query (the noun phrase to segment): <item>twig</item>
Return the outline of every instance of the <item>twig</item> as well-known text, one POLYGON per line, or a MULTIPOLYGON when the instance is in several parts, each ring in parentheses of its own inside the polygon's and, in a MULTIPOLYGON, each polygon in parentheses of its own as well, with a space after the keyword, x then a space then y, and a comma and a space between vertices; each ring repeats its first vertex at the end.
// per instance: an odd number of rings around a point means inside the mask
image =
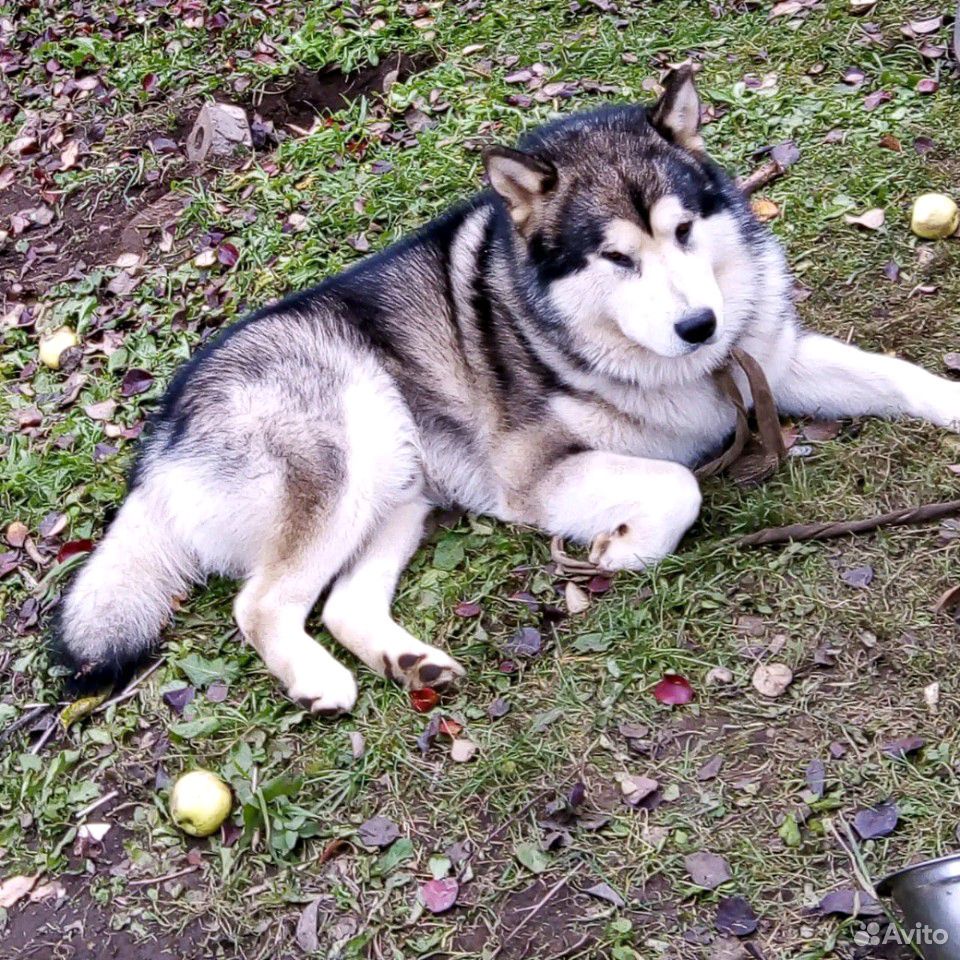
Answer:
POLYGON ((872 517, 853 520, 790 525, 782 527, 767 528, 734 540, 735 546, 757 546, 811 540, 820 540, 852 534, 868 532, 881 527, 918 524, 940 519, 960 512, 960 499, 906 508, 872 517))
POLYGON ((785 174, 787 168, 771 159, 747 175, 737 179, 736 183, 741 192, 749 196, 785 174))
POLYGON ((96 809, 118 796, 119 792, 117 789, 111 791, 82 809, 75 815, 77 820, 81 820, 96 809))
POLYGON ((561 960, 572 955, 576 952, 588 942, 590 938, 590 934, 588 933, 583 935, 580 939, 560 952, 552 955, 547 960, 561 960))
POLYGON ((164 662, 161 658, 153 664, 146 670, 137 677, 118 695, 106 701, 94 710, 93 713, 99 713, 104 711, 111 706, 115 705, 131 698, 137 690, 139 686, 162 666, 164 662))
POLYGON ((36 755, 41 751, 44 746, 51 738, 56 731, 57 727, 56 721, 52 719, 50 723, 41 735, 30 751, 31 754, 36 755))
POLYGON ((2 731, 0 731, 0 743, 4 742, 11 737, 19 730, 41 716, 46 712, 52 709, 52 705, 46 704, 40 704, 32 708, 12 722, 2 731))
POLYGON ((574 868, 570 871, 549 890, 540 901, 531 908, 528 914, 508 935, 492 955, 491 960, 495 959, 507 945, 546 905, 568 882, 578 868, 574 868))
POLYGON ((163 876, 129 881, 128 886, 135 887, 165 882, 197 871, 199 867, 195 865, 168 874, 163 876))

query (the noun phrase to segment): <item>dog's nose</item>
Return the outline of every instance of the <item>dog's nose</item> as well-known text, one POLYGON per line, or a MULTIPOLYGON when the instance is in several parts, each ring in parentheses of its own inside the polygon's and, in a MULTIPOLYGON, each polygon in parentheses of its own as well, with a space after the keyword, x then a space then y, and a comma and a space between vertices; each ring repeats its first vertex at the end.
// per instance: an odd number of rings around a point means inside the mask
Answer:
POLYGON ((709 308, 703 308, 689 313, 675 324, 675 330, 678 336, 684 341, 691 344, 703 344, 712 337, 716 330, 716 316, 713 310, 709 308))

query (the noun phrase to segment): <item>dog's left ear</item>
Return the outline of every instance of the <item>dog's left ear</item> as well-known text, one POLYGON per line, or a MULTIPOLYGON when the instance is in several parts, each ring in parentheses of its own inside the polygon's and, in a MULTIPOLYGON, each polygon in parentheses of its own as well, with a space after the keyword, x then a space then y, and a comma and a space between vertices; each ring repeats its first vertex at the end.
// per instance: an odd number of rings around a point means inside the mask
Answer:
POLYGON ((649 116, 651 124, 667 140, 685 149, 695 152, 703 152, 704 144, 699 132, 700 124, 700 101, 694 82, 694 72, 692 66, 684 65, 670 72, 664 81, 664 93, 658 102, 651 108, 649 116))
POLYGON ((514 223, 522 234, 543 201, 556 185, 558 177, 556 169, 551 163, 515 149, 496 146, 486 150, 483 157, 486 171, 492 188, 505 202, 514 223))

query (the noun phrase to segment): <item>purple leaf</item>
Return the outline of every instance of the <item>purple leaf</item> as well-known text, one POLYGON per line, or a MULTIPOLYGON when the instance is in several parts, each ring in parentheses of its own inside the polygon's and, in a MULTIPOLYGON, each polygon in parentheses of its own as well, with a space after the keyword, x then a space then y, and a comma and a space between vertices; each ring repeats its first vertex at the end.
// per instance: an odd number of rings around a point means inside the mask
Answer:
POLYGON ((217 680, 210 684, 206 691, 206 697, 210 702, 219 703, 224 701, 227 697, 229 689, 227 684, 223 681, 217 680))
POLYGON ((805 779, 809 790, 818 798, 823 797, 825 785, 826 772, 824 762, 818 759, 813 759, 807 766, 805 773, 805 779))
POLYGON ((431 913, 438 914, 447 911, 456 903, 459 892, 459 885, 456 879, 450 878, 434 879, 420 886, 420 895, 426 907, 431 913))
POLYGON ((196 691, 193 686, 188 685, 181 688, 163 693, 163 699, 167 704, 178 716, 182 714, 186 706, 194 700, 196 691))
POLYGON ((785 170, 794 165, 800 159, 800 153, 795 141, 789 140, 773 146, 770 152, 770 156, 781 169, 785 170))
POLYGON ((891 260, 884 265, 882 272, 884 278, 892 282, 898 282, 900 275, 900 266, 896 262, 891 260))
POLYGON ((621 895, 605 882, 600 882, 591 887, 584 890, 586 894, 608 902, 619 908, 625 906, 625 901, 621 895))
POLYGON ((740 937, 748 936, 756 931, 758 927, 758 919, 749 902, 741 896, 724 897, 719 901, 716 920, 716 929, 722 933, 740 937))
POLYGON ((827 894, 820 902, 819 907, 821 914, 826 915, 835 914, 845 916, 881 916, 884 912, 883 907, 878 901, 859 890, 851 889, 840 889, 827 894))
POLYGON ((429 721, 423 731, 417 739, 417 744, 423 756, 428 753, 433 741, 439 733, 440 717, 435 715, 429 721))
POLYGON ((876 109, 882 104, 892 100, 892 94, 884 90, 880 90, 870 94, 864 99, 864 111, 871 112, 876 109))
POLYGON ((487 711, 489 719, 499 719, 506 715, 510 710, 510 703, 503 698, 496 698, 489 706, 487 711))
POLYGON ((541 651, 542 644, 540 632, 534 627, 523 627, 509 640, 504 645, 504 651, 512 656, 531 657, 538 655, 541 651))
POLYGON ((598 595, 605 593, 612 587, 612 578, 608 576, 596 575, 587 583, 587 589, 591 594, 598 595))
POLYGON ((121 395, 124 397, 131 397, 135 395, 141 394, 149 390, 154 380, 153 375, 147 371, 139 368, 130 368, 125 372, 121 385, 121 395))
POLYGON ((888 742, 882 746, 882 752, 887 756, 896 759, 904 759, 922 748, 925 744, 924 739, 918 736, 911 736, 888 742))
POLYGON ((707 890, 712 890, 732 878, 728 863, 723 857, 705 851, 701 851, 686 856, 684 861, 686 869, 694 884, 707 890))
POLYGON ((387 847, 395 841, 400 835, 399 829, 394 822, 383 816, 376 816, 364 822, 357 831, 357 837, 365 846, 383 848, 387 847))
POLYGON ((699 782, 706 782, 715 778, 719 773, 723 765, 724 759, 722 755, 718 754, 706 761, 699 769, 696 775, 699 782))
POLYGON ((863 589, 868 587, 872 582, 874 578, 874 569, 868 565, 863 565, 844 571, 841 575, 841 579, 850 586, 863 589))
POLYGON ((455 615, 462 618, 472 618, 478 616, 481 612, 481 608, 479 604, 474 602, 461 601, 455 606, 454 611, 455 615))
POLYGON ((887 802, 859 811, 854 818, 854 827, 862 839, 866 840, 885 836, 893 832, 899 822, 899 812, 895 802, 887 802))
POLYGON ((229 268, 235 266, 239 258, 239 250, 234 244, 227 242, 223 242, 217 248, 217 259, 223 265, 229 268))

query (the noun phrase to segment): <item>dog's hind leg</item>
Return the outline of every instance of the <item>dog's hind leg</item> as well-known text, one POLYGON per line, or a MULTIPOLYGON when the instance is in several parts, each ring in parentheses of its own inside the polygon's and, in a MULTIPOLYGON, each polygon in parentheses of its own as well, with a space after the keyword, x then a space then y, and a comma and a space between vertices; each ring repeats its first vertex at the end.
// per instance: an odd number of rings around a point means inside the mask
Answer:
POLYGON ((256 567, 235 601, 235 616, 242 633, 260 655, 268 669, 281 681, 290 697, 315 713, 334 714, 351 710, 356 700, 357 686, 351 672, 305 632, 305 622, 320 593, 357 546, 356 534, 333 523, 318 533, 303 536, 293 550, 274 549, 272 558, 256 567))
POLYGON ((385 518, 350 569, 338 578, 331 591, 322 614, 323 621, 333 636, 371 669, 412 689, 428 686, 436 687, 449 683, 464 672, 458 663, 443 651, 417 640, 391 617, 390 606, 399 576, 420 542, 430 506, 418 498, 398 506, 385 518))
POLYGON ((891 357, 867 352, 828 337, 816 334, 804 334, 798 339, 793 356, 784 371, 770 380, 779 411, 786 414, 831 417, 874 415, 884 417, 911 416, 954 430, 960 430, 960 383, 936 376, 909 362, 891 357))
POLYGON ((676 463, 601 452, 584 452, 565 457, 536 486, 531 521, 551 533, 592 545, 590 559, 604 570, 639 569, 658 561, 674 550, 685 532, 698 516, 702 496, 695 477, 686 467, 676 463))

